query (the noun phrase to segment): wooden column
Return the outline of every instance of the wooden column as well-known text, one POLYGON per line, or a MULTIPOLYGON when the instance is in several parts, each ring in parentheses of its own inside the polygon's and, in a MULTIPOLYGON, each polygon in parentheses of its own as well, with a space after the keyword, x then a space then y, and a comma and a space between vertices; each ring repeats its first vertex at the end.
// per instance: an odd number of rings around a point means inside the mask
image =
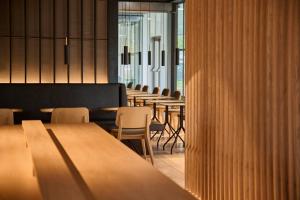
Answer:
POLYGON ((300 0, 186 0, 186 93, 187 98, 186 165, 186 188, 203 200, 212 200, 216 199, 229 200, 286 200, 300 200, 300 71, 300 0))

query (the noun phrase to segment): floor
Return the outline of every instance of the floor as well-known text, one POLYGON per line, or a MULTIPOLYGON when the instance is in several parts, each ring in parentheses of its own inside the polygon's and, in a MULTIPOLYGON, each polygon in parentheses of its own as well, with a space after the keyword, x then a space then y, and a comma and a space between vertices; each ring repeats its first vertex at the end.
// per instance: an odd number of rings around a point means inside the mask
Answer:
MULTIPOLYGON (((158 137, 153 138, 152 141, 153 150, 155 155, 155 162, 154 166, 165 175, 171 179, 176 183, 182 187, 184 188, 185 183, 184 180, 184 168, 185 164, 184 155, 184 150, 182 142, 178 142, 178 144, 174 146, 173 154, 170 154, 171 143, 167 145, 165 150, 162 149, 162 146, 167 139, 168 139, 168 135, 166 133, 165 136, 161 139, 160 144, 158 150, 157 147, 157 141, 158 137)), ((173 140, 170 141, 173 142, 173 140)))

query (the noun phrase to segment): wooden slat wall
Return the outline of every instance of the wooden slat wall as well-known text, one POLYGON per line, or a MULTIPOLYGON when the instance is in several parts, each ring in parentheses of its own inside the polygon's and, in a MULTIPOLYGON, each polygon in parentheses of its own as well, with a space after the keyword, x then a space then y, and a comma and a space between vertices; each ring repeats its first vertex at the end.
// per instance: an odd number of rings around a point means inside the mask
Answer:
POLYGON ((107 43, 108 39, 107 34, 107 0, 0 0, 0 38, 0 83, 106 83, 108 80, 107 67, 107 43), (64 39, 69 28, 70 60, 69 66, 64 64, 64 39), (69 13, 68 21, 67 23, 67 13, 69 13))
POLYGON ((187 105, 186 188, 203 200, 213 200, 217 199, 228 200, 300 200, 300 194, 300 24, 300 0, 186 0, 186 87, 187 105))

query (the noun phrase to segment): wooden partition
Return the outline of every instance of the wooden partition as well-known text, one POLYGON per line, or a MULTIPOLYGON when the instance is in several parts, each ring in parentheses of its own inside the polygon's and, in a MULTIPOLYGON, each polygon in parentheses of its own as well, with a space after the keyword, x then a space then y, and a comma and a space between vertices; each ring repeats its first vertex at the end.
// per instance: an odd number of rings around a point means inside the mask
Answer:
POLYGON ((216 199, 229 200, 300 200, 300 105, 300 0, 186 0, 186 6, 186 87, 187 105, 186 188, 203 200, 212 200, 216 199))

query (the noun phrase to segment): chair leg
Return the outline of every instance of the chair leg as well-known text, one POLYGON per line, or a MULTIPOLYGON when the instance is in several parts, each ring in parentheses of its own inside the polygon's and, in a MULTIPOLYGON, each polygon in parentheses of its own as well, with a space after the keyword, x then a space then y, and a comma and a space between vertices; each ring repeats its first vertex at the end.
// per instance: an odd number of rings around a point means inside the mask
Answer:
POLYGON ((152 157, 154 157, 152 148, 150 142, 150 140, 147 136, 146 139, 145 139, 148 150, 150 157, 152 165, 154 165, 154 158, 152 157))
POLYGON ((143 152, 144 158, 147 159, 146 148, 145 139, 141 139, 142 148, 143 152))

